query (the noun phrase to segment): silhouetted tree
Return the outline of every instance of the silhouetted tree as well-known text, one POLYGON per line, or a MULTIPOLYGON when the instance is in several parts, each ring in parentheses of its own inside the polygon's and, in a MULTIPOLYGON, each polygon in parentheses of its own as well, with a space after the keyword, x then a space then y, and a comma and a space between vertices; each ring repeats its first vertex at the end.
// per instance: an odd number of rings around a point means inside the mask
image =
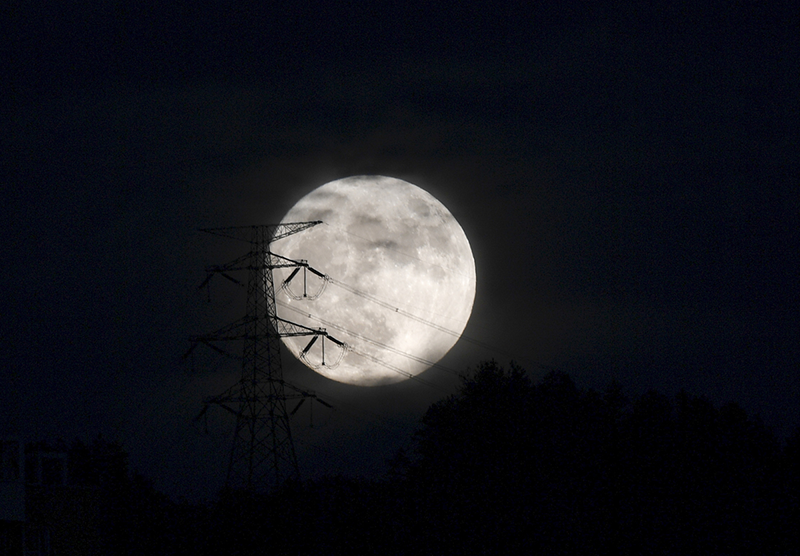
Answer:
POLYGON ((766 427, 734 403, 717 408, 707 399, 681 391, 673 398, 651 391, 630 400, 616 382, 600 392, 578 388, 566 373, 551 372, 535 383, 523 369, 513 364, 507 369, 489 360, 464 377, 459 392, 432 405, 422 418, 411 449, 397 454, 384 481, 370 481, 340 476, 287 484, 265 495, 225 490, 211 506, 171 502, 142 477, 128 471, 127 456, 120 446, 98 438, 90 447, 77 441, 70 450, 70 477, 103 490, 107 517, 109 554, 275 555, 294 554, 601 554, 789 554, 797 544, 800 494, 800 428, 783 447, 766 427))
POLYGON ((796 440, 783 453, 773 434, 733 403, 718 409, 706 399, 681 392, 673 399, 651 391, 630 402, 615 383, 603 393, 578 389, 566 373, 552 372, 534 385, 519 366, 507 370, 492 361, 480 364, 474 373, 465 378, 459 393, 433 405, 423 418, 404 478, 404 522, 399 529, 417 532, 408 541, 409 548, 444 553, 499 553, 523 550, 530 553, 563 554, 687 554, 779 554, 787 545, 790 526, 783 510, 796 501, 796 473, 788 462, 796 457, 796 440))

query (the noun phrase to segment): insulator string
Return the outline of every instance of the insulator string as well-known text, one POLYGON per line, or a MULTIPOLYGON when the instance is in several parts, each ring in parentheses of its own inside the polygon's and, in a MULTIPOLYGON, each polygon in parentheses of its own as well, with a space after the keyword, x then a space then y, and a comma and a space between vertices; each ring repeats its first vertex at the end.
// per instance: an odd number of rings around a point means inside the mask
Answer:
MULTIPOLYGON (((339 365, 348 351, 350 351, 350 347, 346 345, 340 346, 338 355, 333 363, 325 363, 325 350, 324 346, 325 336, 322 336, 321 344, 322 354, 321 362, 318 364, 314 364, 307 356, 305 351, 301 352, 300 359, 309 366, 315 370, 324 367, 331 369, 336 369, 339 365)), ((287 306, 281 302, 277 302, 282 305, 287 306)), ((335 325, 331 327, 338 328, 335 325)), ((294 308, 288 307, 288 308, 292 309, 294 308)))
POLYGON ((290 310, 323 324, 327 327, 335 329, 386 350, 413 360, 419 363, 447 371, 457 376, 462 376, 459 372, 435 362, 413 355, 367 337, 361 334, 347 329, 339 325, 315 315, 302 310, 277 300, 277 304, 290 310))
MULTIPOLYGON (((401 351, 366 337, 360 334, 354 333, 344 328, 289 305, 277 300, 277 304, 288 309, 315 320, 346 333, 351 334, 365 341, 394 352, 400 355, 432 367, 440 368, 457 375, 462 376, 456 371, 438 364, 401 351)), ((437 385, 420 378, 419 376, 403 370, 364 352, 352 346, 348 346, 347 351, 358 355, 397 373, 407 378, 416 380, 421 383, 441 391, 448 392, 437 385)), ((304 357, 300 358, 305 361, 304 357)))
MULTIPOLYGON (((291 289, 289 280, 288 279, 282 283, 281 288, 283 290, 294 300, 315 300, 322 295, 330 279, 326 276, 321 279, 321 284, 317 292, 311 295, 307 295, 307 285, 305 281, 305 277, 304 275, 303 295, 296 295, 291 289)), ((306 270, 302 269, 305 275, 306 270)))

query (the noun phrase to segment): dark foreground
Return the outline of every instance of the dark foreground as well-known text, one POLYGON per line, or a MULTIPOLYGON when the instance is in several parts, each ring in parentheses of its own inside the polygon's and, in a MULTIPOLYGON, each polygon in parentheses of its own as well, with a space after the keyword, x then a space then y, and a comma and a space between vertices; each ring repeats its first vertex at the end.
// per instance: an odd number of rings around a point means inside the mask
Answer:
MULTIPOLYGON (((798 545, 800 442, 798 430, 784 443, 734 403, 718 408, 706 400, 681 392, 673 399, 652 391, 630 401, 615 384, 603 392, 580 390, 566 374, 552 373, 534 384, 521 368, 506 370, 489 361, 467 378, 458 394, 430 406, 419 427, 412 452, 396 454, 390 474, 378 482, 341 477, 287 485, 267 495, 225 491, 210 505, 174 502, 156 491, 144 478, 128 472, 125 453, 115 444, 99 439, 89 446, 76 442, 69 449, 70 484, 83 485, 82 532, 64 533, 69 529, 51 523, 51 548, 59 554, 235 555, 302 554, 555 554, 790 554, 790 547, 798 545)), ((41 488, 38 496, 53 496, 41 488)))

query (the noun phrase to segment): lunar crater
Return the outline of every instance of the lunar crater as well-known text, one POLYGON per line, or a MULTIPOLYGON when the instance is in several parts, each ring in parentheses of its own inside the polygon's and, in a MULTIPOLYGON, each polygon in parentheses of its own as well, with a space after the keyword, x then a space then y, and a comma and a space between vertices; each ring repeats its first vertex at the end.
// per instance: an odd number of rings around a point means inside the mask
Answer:
MULTIPOLYGON (((405 181, 381 176, 354 176, 323 185, 302 198, 284 217, 283 222, 321 220, 325 223, 275 242, 274 252, 293 259, 306 259, 312 267, 330 276, 331 281, 321 296, 314 300, 291 300, 291 307, 300 312, 286 311, 279 305, 279 316, 312 328, 326 327, 330 335, 352 347, 336 368, 308 365, 317 372, 333 380, 356 385, 369 386, 398 382, 417 375, 440 360, 454 345, 469 319, 475 294, 475 266, 468 240, 457 221, 441 203, 425 191, 405 181)), ((281 338, 289 350, 297 357, 308 343, 308 338, 281 338)), ((280 284, 293 269, 275 269, 275 283, 280 284)), ((307 360, 316 361, 314 354, 308 354, 307 360)))

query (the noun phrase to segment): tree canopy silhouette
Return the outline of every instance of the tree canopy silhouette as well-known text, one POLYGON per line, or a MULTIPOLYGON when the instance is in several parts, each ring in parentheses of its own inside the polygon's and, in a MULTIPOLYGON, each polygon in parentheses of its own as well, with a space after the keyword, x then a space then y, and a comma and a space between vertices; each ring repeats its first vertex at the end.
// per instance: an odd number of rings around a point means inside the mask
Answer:
POLYGON ((413 449, 395 455, 392 472, 381 482, 339 477, 290 485, 259 500, 235 494, 218 505, 209 554, 227 547, 235 554, 419 554, 674 554, 786 554, 796 540, 798 433, 784 450, 773 434, 734 403, 717 409, 707 399, 680 392, 673 398, 651 391, 631 400, 624 395, 620 384, 612 383, 602 392, 578 388, 567 374, 553 371, 534 383, 523 368, 513 364, 507 369, 489 360, 464 377, 460 391, 430 406, 414 435, 413 449))
POLYGON ((674 399, 649 391, 631 403, 614 383, 603 393, 578 389, 566 373, 552 372, 534 384, 524 370, 512 364, 508 371, 492 361, 483 363, 465 380, 459 393, 433 405, 425 415, 416 436, 416 450, 407 466, 406 479, 410 501, 404 515, 411 515, 419 544, 442 553, 493 553, 518 550, 551 554, 692 553, 718 554, 779 553, 788 549, 791 500, 785 455, 773 434, 734 403, 716 409, 708 400, 681 392, 674 399))
POLYGON ((127 454, 117 445, 99 439, 89 446, 76 442, 71 449, 70 481, 97 487, 103 492, 107 554, 500 554, 522 552, 530 554, 789 554, 798 543, 800 487, 800 429, 783 446, 769 429, 733 402, 717 408, 709 400, 681 391, 672 398, 652 390, 630 400, 616 382, 601 392, 579 388, 565 372, 551 372, 535 382, 522 367, 487 361, 465 376, 458 392, 432 405, 421 419, 412 448, 393 457, 391 472, 381 481, 339 476, 288 484, 266 495, 227 491, 212 506, 173 503, 154 490, 143 477, 127 472, 127 454))

